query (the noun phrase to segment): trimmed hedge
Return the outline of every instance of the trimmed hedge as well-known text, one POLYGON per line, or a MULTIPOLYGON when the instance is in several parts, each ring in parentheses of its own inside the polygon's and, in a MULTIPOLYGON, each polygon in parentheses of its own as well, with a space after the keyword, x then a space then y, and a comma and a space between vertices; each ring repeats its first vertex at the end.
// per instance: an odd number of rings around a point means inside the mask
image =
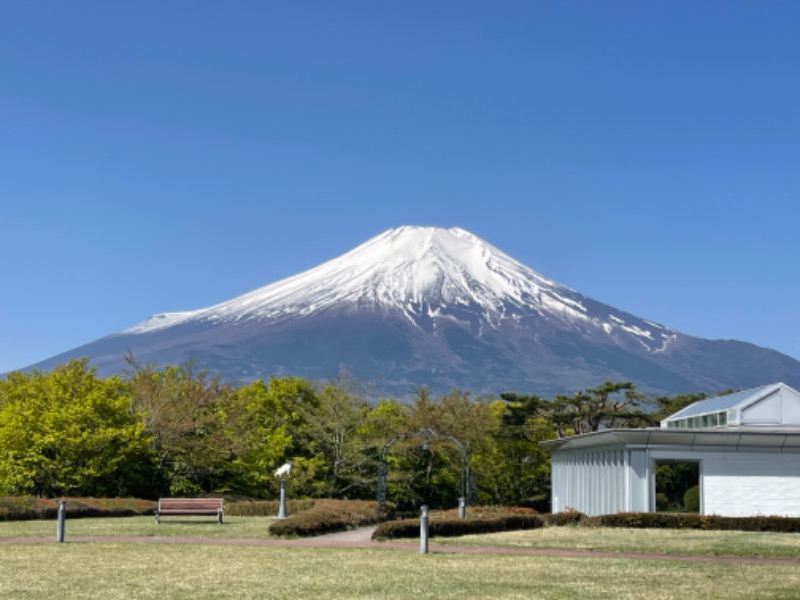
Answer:
MULTIPOLYGON (((434 536, 453 536, 525 529, 534 529, 545 526, 582 526, 597 527, 723 530, 787 533, 800 533, 800 518, 769 516, 739 517, 728 517, 682 513, 624 513, 589 517, 577 511, 570 511, 561 513, 537 515, 510 515, 478 518, 456 519, 449 517, 438 520, 434 517, 429 522, 429 535, 434 536)), ((373 539, 399 538, 411 538, 419 536, 420 526, 419 519, 411 519, 403 521, 394 521, 381 524, 374 533, 373 539)))
MULTIPOLYGON (((545 526, 565 526, 576 525, 602 527, 686 529, 800 533, 800 518, 771 516, 727 517, 689 513, 623 513, 590 517, 576 511, 539 515, 532 509, 516 507, 467 507, 468 519, 459 519, 457 509, 430 512, 429 533, 433 536, 453 536, 525 529, 535 529, 545 526)), ((419 519, 387 521, 394 517, 394 506, 388 506, 379 514, 377 503, 369 501, 308 500, 292 500, 287 503, 289 518, 273 522, 268 529, 275 535, 290 536, 311 536, 380 523, 372 538, 415 537, 419 535, 419 519)), ((157 505, 154 501, 129 498, 64 498, 69 518, 152 515, 157 505)), ((27 496, 0 497, 0 521, 47 519, 56 519, 59 500, 27 496)), ((278 514, 278 501, 235 500, 225 502, 225 513, 232 516, 266 516, 278 514)))
MULTIPOLYGON (((512 515, 534 515, 539 514, 536 510, 527 507, 507 506, 469 506, 465 508, 468 519, 488 519, 496 517, 512 515)), ((459 511, 457 507, 449 510, 434 510, 429 512, 430 520, 439 519, 458 519, 459 511)))
MULTIPOLYGON (((144 515, 154 514, 156 502, 145 500, 129 498, 62 498, 66 503, 66 509, 69 518, 95 517, 114 517, 144 515)), ((58 510, 58 500, 42 498, 31 496, 0 497, 0 521, 32 520, 41 519, 56 519, 58 510)))
POLYGON ((326 499, 316 501, 310 509, 290 515, 285 519, 274 521, 268 528, 273 535, 284 536, 311 536, 351 529, 356 527, 374 524, 390 518, 393 512, 393 507, 389 506, 380 511, 378 504, 372 501, 352 501, 326 499))
MULTIPOLYGON (((233 516, 273 516, 278 514, 280 505, 279 500, 237 500, 237 501, 225 501, 225 514, 233 516)), ((300 500, 287 500, 286 505, 287 511, 290 515, 306 511, 312 508, 316 501, 312 499, 302 499, 300 500)))
POLYGON ((332 532, 347 530, 350 521, 347 516, 336 511, 312 509, 272 523, 268 529, 271 534, 281 536, 312 536, 332 532))
MULTIPOLYGON (((538 514, 505 514, 479 518, 467 518, 463 519, 451 518, 429 520, 428 531, 430 536, 454 537, 464 535, 490 533, 505 531, 537 529, 545 526, 545 520, 538 514)), ((401 521, 393 521, 380 524, 372 535, 373 539, 410 538, 418 536, 420 532, 420 519, 410 519, 401 521)))
POLYGON ((604 527, 648 528, 695 529, 704 530, 727 530, 796 533, 800 532, 800 518, 769 516, 735 517, 678 513, 621 513, 587 518, 587 524, 604 527))
POLYGON ((573 510, 557 513, 552 513, 541 515, 546 525, 551 526, 563 526, 576 525, 584 523, 589 519, 586 514, 573 510))

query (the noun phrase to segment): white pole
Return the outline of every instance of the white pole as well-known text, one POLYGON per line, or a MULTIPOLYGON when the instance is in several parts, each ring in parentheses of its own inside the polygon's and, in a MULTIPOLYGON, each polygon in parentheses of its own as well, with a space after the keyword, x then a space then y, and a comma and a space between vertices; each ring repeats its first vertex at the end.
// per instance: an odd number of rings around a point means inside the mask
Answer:
POLYGON ((65 502, 63 499, 58 501, 57 524, 57 537, 56 541, 60 543, 64 541, 65 529, 65 519, 66 513, 65 502))
POLYGON ((428 540, 429 536, 429 526, 428 505, 421 505, 420 530, 420 554, 427 554, 429 550, 429 544, 428 540))

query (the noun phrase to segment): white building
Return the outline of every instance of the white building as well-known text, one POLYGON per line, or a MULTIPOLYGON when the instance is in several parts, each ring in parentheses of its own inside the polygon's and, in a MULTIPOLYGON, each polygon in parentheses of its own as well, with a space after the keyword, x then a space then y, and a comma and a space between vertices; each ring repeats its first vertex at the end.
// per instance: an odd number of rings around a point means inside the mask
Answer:
POLYGON ((655 468, 658 463, 699 462, 700 513, 727 516, 775 515, 800 517, 800 393, 784 384, 780 383, 696 402, 662 421, 660 428, 607 430, 545 442, 552 455, 552 512, 573 509, 591 515, 625 512, 651 512, 655 510, 655 468))

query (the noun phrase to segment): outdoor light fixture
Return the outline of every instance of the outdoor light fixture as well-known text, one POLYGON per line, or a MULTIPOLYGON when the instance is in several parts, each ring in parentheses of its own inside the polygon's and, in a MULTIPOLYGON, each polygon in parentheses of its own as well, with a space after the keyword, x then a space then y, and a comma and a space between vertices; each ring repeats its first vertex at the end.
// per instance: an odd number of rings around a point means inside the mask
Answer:
POLYGON ((459 518, 466 518, 466 506, 474 501, 474 482, 471 475, 467 448, 463 442, 453 436, 440 433, 430 428, 426 428, 414 433, 407 433, 397 434, 385 443, 381 451, 377 487, 377 500, 380 507, 385 505, 387 498, 387 474, 388 468, 386 458, 389 449, 397 440, 412 438, 423 438, 422 448, 425 453, 430 450, 430 437, 448 441, 457 446, 461 454, 461 479, 459 503, 459 518))

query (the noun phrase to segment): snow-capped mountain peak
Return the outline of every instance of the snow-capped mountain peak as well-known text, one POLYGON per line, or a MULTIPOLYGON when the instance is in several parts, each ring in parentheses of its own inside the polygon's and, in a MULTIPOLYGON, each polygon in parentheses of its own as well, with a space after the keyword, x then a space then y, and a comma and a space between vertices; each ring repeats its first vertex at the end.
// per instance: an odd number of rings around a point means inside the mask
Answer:
POLYGON ((237 322, 254 320, 278 322, 308 316, 331 308, 354 311, 397 311, 417 326, 438 318, 469 322, 479 330, 496 327, 504 321, 519 320, 532 313, 547 321, 569 327, 581 327, 595 334, 634 340, 649 351, 663 351, 674 337, 672 331, 613 309, 544 277, 478 237, 461 228, 402 226, 382 233, 344 254, 309 270, 208 308, 194 311, 159 314, 121 333, 128 334, 149 333, 187 322, 237 322))
POLYGON ((312 269, 211 307, 195 311, 159 314, 129 329, 123 333, 142 333, 169 327, 188 320, 236 320, 256 318, 277 318, 308 314, 336 305, 371 305, 410 311, 454 305, 481 307, 489 317, 499 317, 507 306, 535 305, 579 316, 586 312, 574 292, 545 278, 479 238, 460 228, 445 228, 404 226, 380 234, 341 256, 312 269))
POLYGON ((105 374, 124 373, 128 352, 149 363, 173 365, 189 359, 232 380, 243 381, 290 374, 317 380, 345 370, 374 386, 375 392, 405 395, 416 385, 431 386, 440 391, 456 388, 495 393, 508 390, 554 393, 586 388, 605 380, 631 380, 656 393, 753 387, 766 381, 782 380, 800 386, 800 362, 770 350, 734 341, 714 341, 695 338, 604 304, 546 278, 468 232, 458 228, 402 227, 384 232, 343 255, 307 271, 205 309, 159 314, 125 331, 115 333, 30 367, 50 368, 70 358, 86 356, 105 374))

